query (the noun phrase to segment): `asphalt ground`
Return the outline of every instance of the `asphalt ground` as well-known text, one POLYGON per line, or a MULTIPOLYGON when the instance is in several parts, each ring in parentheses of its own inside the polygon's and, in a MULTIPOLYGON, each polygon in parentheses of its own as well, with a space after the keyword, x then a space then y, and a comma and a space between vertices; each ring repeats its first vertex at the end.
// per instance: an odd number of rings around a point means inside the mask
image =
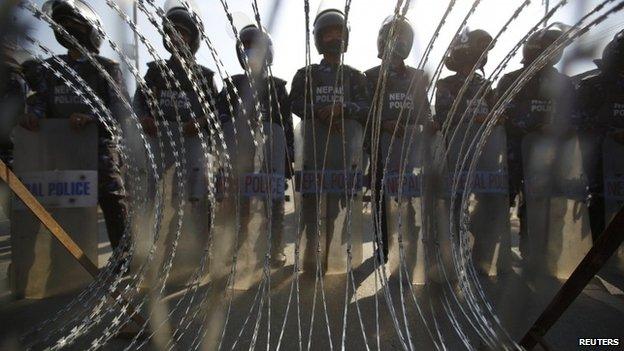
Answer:
MULTIPOLYGON (((443 286, 434 284, 414 285, 411 293, 404 283, 402 296, 397 273, 388 277, 388 297, 375 278, 372 242, 372 226, 369 216, 364 216, 364 262, 354 270, 352 283, 345 275, 324 276, 324 300, 319 284, 312 274, 299 274, 299 303, 291 291, 294 275, 293 266, 296 216, 290 201, 286 208, 285 224, 287 261, 285 267, 270 270, 270 327, 267 318, 269 301, 265 298, 260 316, 257 299, 258 283, 245 291, 234 291, 224 295, 216 292, 223 282, 206 282, 196 287, 197 297, 190 303, 184 298, 187 287, 167 287, 161 301, 150 299, 149 308, 143 308, 142 315, 152 314, 155 322, 179 303, 184 307, 173 312, 169 323, 153 323, 145 330, 156 335, 144 347, 150 350, 162 349, 173 335, 181 340, 178 349, 185 349, 197 339, 201 340, 205 350, 214 349, 224 323, 230 300, 231 306, 222 349, 266 349, 268 340, 271 350, 279 343, 282 350, 308 349, 319 350, 339 349, 344 342, 346 350, 364 350, 368 349, 397 350, 404 349, 396 330, 395 321, 406 336, 406 328, 414 348, 424 350, 435 349, 430 335, 441 336, 448 350, 465 349, 445 313, 444 298, 454 307, 456 321, 465 326, 469 324, 469 319, 457 313, 465 302, 460 294, 454 299, 443 286), (187 309, 198 316, 191 324, 181 324, 180 320, 187 309), (391 299, 397 319, 393 318, 388 307, 391 299)), ((624 349, 624 275, 611 265, 600 272, 544 338, 553 350, 581 350, 624 349), (579 338, 618 338, 621 346, 599 347, 579 346, 579 338)), ((561 286, 562 280, 528 277, 523 272, 517 241, 518 221, 512 214, 512 271, 495 277, 479 276, 479 281, 493 310, 511 339, 519 340, 561 286)), ((38 300, 14 299, 8 286, 7 271, 11 258, 9 223, 5 217, 0 223, 0 342, 0 350, 21 350, 24 342, 19 336, 52 315, 74 299, 79 292, 38 300)), ((68 349, 84 350, 111 320, 105 319, 68 349)), ((104 224, 100 215, 99 262, 102 267, 110 255, 104 224)), ((129 338, 115 337, 103 346, 104 350, 136 349, 129 338)), ((60 324, 50 324, 43 327, 44 332, 54 331, 60 324)), ((475 333, 466 328, 469 337, 476 341, 475 333)), ((475 347, 487 350, 486 344, 476 343, 475 347)), ((79 305, 76 310, 68 312, 67 316, 81 311, 79 305)))

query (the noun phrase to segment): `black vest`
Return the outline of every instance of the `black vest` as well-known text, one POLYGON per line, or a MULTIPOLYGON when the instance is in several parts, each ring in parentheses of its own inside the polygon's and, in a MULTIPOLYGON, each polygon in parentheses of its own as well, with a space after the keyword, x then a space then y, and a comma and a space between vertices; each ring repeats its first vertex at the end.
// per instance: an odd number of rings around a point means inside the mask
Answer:
MULTIPOLYGON (((148 63, 148 70, 145 76, 146 85, 149 87, 157 100, 160 108, 163 112, 165 119, 172 122, 176 121, 176 107, 180 119, 183 123, 191 120, 191 111, 195 113, 195 118, 203 118, 205 114, 200 101, 211 103, 211 99, 216 99, 217 93, 213 83, 213 72, 205 67, 198 65, 201 75, 195 75, 200 80, 196 82, 205 95, 201 100, 199 95, 195 90, 188 76, 188 74, 177 61, 171 59, 167 61, 153 62, 148 63), (160 64, 165 64, 173 73, 174 79, 170 78, 166 73, 161 70, 160 64), (176 87, 175 80, 180 84, 180 88, 176 87), (169 81, 171 87, 167 87, 167 80, 169 81)), ((212 105, 206 107, 208 112, 213 108, 212 105)))
MULTIPOLYGON (((384 94, 379 102, 381 107, 381 116, 382 120, 397 120, 402 110, 402 120, 406 121, 410 114, 423 113, 428 113, 429 109, 421 105, 427 101, 418 101, 418 96, 424 96, 424 88, 426 84, 423 71, 406 66, 403 71, 397 71, 389 69, 386 77, 384 94), (410 85, 412 85, 411 91, 409 91, 410 85)), ((377 86, 380 74, 381 67, 377 66, 365 72, 369 85, 369 90, 372 94, 377 90, 377 86)), ((409 123, 417 122, 411 116, 409 123)), ((379 90, 381 89, 384 82, 380 82, 379 90)))

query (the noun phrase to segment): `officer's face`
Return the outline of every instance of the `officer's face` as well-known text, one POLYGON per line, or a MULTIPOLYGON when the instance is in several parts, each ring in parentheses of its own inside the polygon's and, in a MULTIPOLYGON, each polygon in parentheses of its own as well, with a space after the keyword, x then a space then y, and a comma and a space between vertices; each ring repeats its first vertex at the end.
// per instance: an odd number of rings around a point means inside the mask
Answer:
MULTIPOLYGON (((191 41, 191 34, 187 28, 177 25, 174 24, 174 28, 181 38, 184 44, 185 44, 190 47, 191 41)), ((173 40, 176 41, 178 40, 175 35, 173 36, 173 40)))
POLYGON ((342 26, 338 25, 334 25, 329 27, 324 30, 322 38, 323 42, 328 43, 335 40, 342 40, 343 38, 343 30, 342 26))
POLYGON ((72 19, 68 17, 64 17, 59 23, 62 27, 66 29, 69 33, 76 33, 85 34, 88 32, 89 28, 88 26, 82 23, 72 19))
POLYGON ((263 71, 265 63, 267 51, 267 48, 252 40, 246 40, 242 42, 244 49, 245 54, 247 57, 249 67, 253 73, 254 72, 259 73, 263 71))

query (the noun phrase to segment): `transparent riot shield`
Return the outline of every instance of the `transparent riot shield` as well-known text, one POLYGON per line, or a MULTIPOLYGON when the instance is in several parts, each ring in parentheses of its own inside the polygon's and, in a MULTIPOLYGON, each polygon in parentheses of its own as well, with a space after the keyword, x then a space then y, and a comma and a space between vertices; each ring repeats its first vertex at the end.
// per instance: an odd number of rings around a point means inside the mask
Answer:
POLYGON ((324 177, 327 194, 326 226, 327 258, 327 274, 338 274, 348 272, 347 260, 348 256, 348 246, 351 245, 352 260, 351 265, 355 268, 361 264, 363 255, 362 249, 363 211, 362 181, 363 145, 363 130, 361 124, 353 120, 344 119, 344 129, 340 132, 331 132, 329 136, 326 171, 324 177))
POLYGON ((264 135, 260 134, 258 127, 253 134, 246 118, 235 118, 233 124, 229 122, 223 127, 232 165, 232 173, 229 181, 231 189, 223 200, 233 217, 235 236, 238 245, 236 249, 236 275, 234 289, 247 290, 261 279, 264 260, 268 247, 267 243, 268 221, 266 202, 266 195, 264 191, 266 178, 262 176, 264 160, 262 147, 264 135))
POLYGON ((586 184, 583 172, 580 141, 576 135, 557 137, 545 132, 534 132, 524 138, 522 146, 524 175, 524 185, 526 198, 527 214, 528 255, 527 259, 529 271, 539 274, 543 274, 566 280, 591 247, 592 243, 587 207, 584 201, 586 184))
MULTIPOLYGON (((156 237, 152 230, 155 218, 153 197, 158 186, 163 195, 163 204, 160 230, 157 240, 157 249, 155 259, 150 265, 150 273, 144 283, 151 284, 159 275, 173 248, 173 244, 177 241, 173 260, 167 281, 168 286, 183 286, 190 283, 194 272, 200 267, 201 258, 205 251, 210 229, 210 207, 208 197, 207 169, 212 160, 212 155, 206 156, 199 136, 184 136, 184 153, 182 153, 182 139, 175 123, 170 123, 170 130, 173 136, 174 146, 170 145, 170 140, 165 134, 161 134, 163 145, 162 150, 157 139, 150 140, 161 179, 149 192, 147 207, 148 220, 140 223, 148 225, 137 232, 137 257, 145 258, 156 237), (176 171, 174 151, 178 153, 178 161, 186 174, 184 179, 180 179, 176 171), (179 207, 180 196, 184 196, 184 206, 180 218, 179 207), (176 234, 181 218, 182 222, 179 235, 176 234)), ((132 267, 139 267, 145 260, 137 260, 132 267)))
POLYGON ((343 132, 331 131, 323 123, 303 121, 295 128, 295 169, 296 173, 295 196, 300 208, 300 224, 302 261, 304 270, 311 273, 315 272, 318 252, 321 269, 328 274, 347 273, 348 246, 351 245, 352 267, 357 267, 362 261, 362 181, 363 137, 361 125, 357 121, 345 120, 343 132))
MULTIPOLYGON (((68 120, 41 120, 39 132, 31 132, 19 127, 15 129, 14 171, 30 191, 85 253, 92 262, 98 265, 98 227, 97 204, 98 135, 97 126, 93 124, 80 131, 71 130, 68 120)), ((19 199, 13 196, 11 219, 12 256, 11 273, 12 286, 17 295, 29 298, 43 298, 68 292, 86 285, 92 278, 84 269, 56 240, 52 235, 26 207, 19 199)))
MULTIPOLYGON (((153 242, 149 239, 153 237, 152 230, 153 219, 154 195, 153 172, 148 160, 146 147, 140 136, 141 130, 130 118, 122 120, 121 126, 123 131, 123 137, 121 142, 129 160, 125 165, 124 182, 126 190, 128 206, 133 209, 132 216, 129 220, 131 227, 131 237, 133 238, 134 248, 133 258, 130 263, 130 271, 137 271, 145 261, 152 243, 153 242)), ((158 151, 150 146, 152 152, 158 151)))
POLYGON ((295 128, 294 132, 295 144, 295 190, 294 194, 299 214, 300 251, 302 255, 300 259, 303 271, 312 275, 316 271, 317 253, 324 255, 326 248, 324 234, 327 200, 321 183, 323 180, 321 176, 325 158, 325 146, 327 142, 329 131, 324 124, 303 119, 295 128))
POLYGON ((261 148, 256 149, 251 132, 245 120, 241 118, 232 122, 228 122, 223 125, 226 146, 215 145, 221 157, 218 161, 223 165, 228 161, 224 155, 228 154, 232 165, 232 173, 228 173, 224 167, 216 178, 217 200, 210 267, 211 283, 211 292, 207 298, 210 302, 207 307, 207 322, 210 327, 204 337, 203 343, 205 349, 217 349, 227 314, 227 289, 248 290, 262 278, 265 257, 268 247, 267 239, 270 227, 272 238, 272 249, 279 249, 282 244, 284 193, 285 182, 284 177, 286 146, 284 131, 278 124, 263 122, 261 135, 255 140, 261 148), (234 275, 233 283, 228 279, 234 275))
MULTIPOLYGON (((470 229, 474 238, 473 251, 473 261, 478 270, 484 274, 494 276, 500 273, 511 271, 511 253, 509 203, 506 136, 504 127, 496 126, 490 134, 478 159, 475 171, 470 184, 472 208, 470 210, 470 229)), ((474 143, 476 150, 477 133, 478 127, 473 127, 466 140, 474 143)), ((463 172, 460 177, 468 177, 467 172, 463 172)))
MULTIPOLYGON (((468 228, 471 235, 473 263, 479 272, 486 275, 494 276, 501 272, 510 271, 511 254, 508 188, 506 137, 503 126, 496 126, 492 131, 479 157, 473 174, 469 174, 470 165, 476 155, 476 146, 482 135, 481 125, 472 125, 465 123, 458 126, 455 138, 450 146, 449 161, 450 177, 456 176, 457 191, 456 208, 460 208, 461 196, 465 194, 465 189, 470 188, 468 208, 469 224, 468 228), (454 171, 461 167, 461 172, 454 171)), ((456 213, 457 219, 460 214, 456 213)))
MULTIPOLYGON (((624 161, 624 145, 618 142, 611 137, 607 137, 603 143, 603 166, 604 188, 605 212, 605 223, 608 224, 619 210, 624 204, 624 161)), ((613 256, 609 264, 616 267, 620 272, 624 272, 624 245, 621 245, 617 252, 613 256)))
POLYGON ((269 221, 271 240, 271 256, 274 257, 274 254, 282 252, 284 248, 284 225, 285 203, 285 187, 286 183, 285 176, 286 154, 286 137, 283 129, 279 124, 275 123, 263 122, 264 142, 262 169, 261 173, 253 178, 255 180, 251 184, 246 186, 245 192, 251 195, 262 197, 266 201, 267 217, 269 221))
POLYGON ((407 127, 403 133, 398 132, 393 140, 391 133, 382 133, 380 138, 381 164, 385 171, 383 178, 386 210, 387 216, 386 223, 388 234, 388 267, 392 274, 396 274, 400 268, 400 243, 402 243, 405 264, 412 284, 425 284, 425 267, 422 231, 421 204, 421 181, 423 162, 423 131, 421 125, 407 127))
POLYGON ((441 133, 426 129, 423 134, 423 160, 421 196, 421 213, 423 228, 423 244, 425 251, 426 280, 436 283, 443 283, 455 277, 452 271, 453 264, 451 234, 450 230, 451 220, 448 181, 447 182, 448 168, 445 156, 446 150, 446 143, 441 133))

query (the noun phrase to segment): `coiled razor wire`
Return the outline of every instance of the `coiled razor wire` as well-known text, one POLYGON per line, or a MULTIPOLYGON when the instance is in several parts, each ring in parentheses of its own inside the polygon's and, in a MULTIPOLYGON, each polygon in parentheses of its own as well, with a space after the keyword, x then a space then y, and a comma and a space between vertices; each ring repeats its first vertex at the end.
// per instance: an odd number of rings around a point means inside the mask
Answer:
MULTIPOLYGON (((322 261, 320 201, 317 201, 317 223, 314 282, 311 302, 300 291, 300 234, 296 235, 293 267, 286 306, 277 306, 285 312, 277 336, 271 331, 276 304, 272 303, 271 260, 272 226, 262 236, 268 244, 262 262, 262 274, 250 305, 242 305, 234 300, 241 230, 240 188, 229 182, 234 174, 225 135, 215 106, 216 100, 207 87, 206 78, 188 47, 173 45, 172 37, 181 42, 162 8, 152 0, 136 0, 137 7, 164 39, 188 76, 202 109, 202 117, 190 111, 190 118, 198 132, 208 180, 207 190, 210 224, 203 253, 188 281, 188 287, 163 316, 153 306, 162 303, 183 227, 186 199, 183 193, 176 198, 173 227, 162 228, 166 189, 174 185, 162 180, 165 170, 165 142, 169 145, 174 159, 174 181, 177 189, 186 189, 189 160, 179 111, 175 103, 175 123, 170 121, 160 108, 157 99, 130 60, 98 24, 92 23, 128 68, 155 119, 160 165, 153 151, 153 143, 145 134, 128 98, 94 56, 29 0, 18 5, 45 22, 76 46, 114 89, 139 134, 125 136, 109 109, 77 73, 37 39, 26 35, 27 40, 51 60, 28 48, 24 49, 81 97, 118 143, 125 138, 140 138, 150 171, 148 181, 153 182, 153 211, 148 254, 136 272, 124 278, 137 247, 132 237, 134 221, 141 215, 139 198, 131 197, 128 222, 122 240, 105 269, 73 300, 56 313, 24 334, 22 341, 27 348, 62 349, 84 341, 91 350, 103 348, 138 312, 146 319, 125 349, 141 349, 166 329, 173 327, 163 349, 201 349, 209 328, 211 305, 225 303, 226 313, 216 347, 247 347, 254 350, 259 344, 262 324, 266 322, 265 349, 280 349, 283 344, 292 302, 295 308, 298 350, 317 348, 313 334, 318 296, 320 300, 329 350, 334 348, 334 335, 339 335, 340 349, 344 350, 350 342, 347 336, 350 294, 356 295, 356 277, 352 263, 352 211, 356 187, 345 182, 344 195, 347 202, 346 258, 347 266, 340 330, 332 330, 322 261), (211 265, 216 217, 218 171, 225 175, 225 189, 234 186, 235 234, 231 266, 222 292, 212 280, 200 291, 200 281, 211 265), (162 229, 172 240, 164 243, 164 262, 155 262, 162 229), (158 265, 156 278, 147 289, 141 288, 154 264, 158 265), (239 309, 248 311, 242 324, 234 325, 230 319, 239 309), (302 306, 311 303, 308 330, 304 330, 302 306), (249 326, 251 333, 250 343, 244 346, 243 338, 249 326), (204 134, 200 122, 206 120, 210 133, 204 134), (225 338, 233 331, 236 335, 232 341, 225 338), (109 296, 118 291, 118 298, 109 296)), ((477 111, 459 111, 461 101, 486 54, 481 55, 462 87, 439 134, 440 138, 452 140, 462 137, 458 163, 452 167, 452 185, 448 217, 452 267, 447 267, 432 219, 430 204, 424 200, 421 209, 424 239, 434 244, 431 252, 425 252, 426 265, 439 267, 444 277, 441 294, 424 301, 416 295, 407 265, 400 210, 397 218, 399 257, 398 280, 399 299, 394 298, 386 266, 373 259, 375 290, 382 294, 393 329, 402 349, 417 350, 418 340, 413 328, 415 319, 420 321, 435 349, 447 349, 455 337, 442 327, 447 321, 452 331, 466 349, 476 349, 480 342, 492 349, 519 349, 501 324, 484 291, 473 265, 468 237, 468 203, 478 158, 507 104, 538 71, 562 49, 624 7, 624 1, 605 9, 614 0, 606 0, 586 14, 538 57, 509 88, 497 102, 472 140, 451 125, 452 115, 461 112, 461 121, 472 118, 477 111), (459 213, 454 209, 461 186, 459 213), (418 314, 410 315, 409 300, 418 314), (466 170, 466 181, 460 175, 466 170)), ((261 156, 267 142, 272 149, 273 140, 265 140, 264 134, 273 135, 273 130, 264 131, 257 90, 266 89, 271 100, 276 89, 272 69, 267 69, 266 87, 261 88, 243 55, 244 73, 251 87, 254 110, 249 112, 235 87, 225 95, 228 111, 235 119, 236 113, 246 116, 255 154, 261 156)), ((363 133, 371 133, 371 172, 374 184, 381 133, 381 99, 387 88, 390 50, 385 50, 375 92, 363 133)), ((114 0, 105 0, 148 51, 169 89, 182 89, 182 84, 134 22, 114 0)), ((482 102, 488 89, 530 36, 568 2, 562 0, 540 19, 502 60, 466 106, 482 102)), ((414 121, 402 108, 389 144, 400 143, 401 160, 414 152, 415 130, 401 140, 397 137, 399 120, 407 125, 427 124, 421 105, 414 121)), ((124 145, 118 145, 121 156, 129 170, 125 178, 129 194, 141 194, 147 192, 139 175, 141 167, 124 145)), ((186 0, 180 1, 199 25, 200 38, 207 44, 221 81, 232 81, 215 47, 203 28, 201 17, 186 0)), ((304 0, 305 26, 305 101, 309 100, 312 84, 310 38, 310 3, 304 0)), ((417 69, 424 68, 442 29, 454 12, 456 1, 450 1, 420 59, 417 69)), ((311 115, 302 119, 312 121, 313 141, 312 147, 314 162, 322 160, 321 179, 315 179, 318 200, 329 150, 329 137, 323 146, 323 155, 317 155, 314 107, 312 102, 311 115)), ((371 322, 364 314, 359 297, 353 297, 364 348, 371 350, 365 326, 371 322)), ((375 345, 382 350, 380 323, 382 314, 379 293, 374 294, 375 345)), ((492 48, 531 1, 521 3, 501 28, 486 51, 492 48)), ((426 90, 431 105, 449 46, 438 63, 426 90)), ((220 0, 239 49, 244 48, 227 1, 220 0)), ((475 0, 456 31, 455 37, 464 29, 481 1, 475 0)), ((397 0, 393 17, 405 16, 410 8, 410 1, 397 0)), ((273 218, 273 193, 269 190, 264 199, 269 224, 273 218)), ((448 156, 448 150, 432 150, 433 162, 442 164, 448 156)), ((399 37, 394 23, 390 28, 386 48, 391 48, 399 37)), ((263 29, 257 1, 249 2, 258 28, 263 29)), ((344 85, 343 55, 341 57, 334 88, 344 85)), ((381 216, 382 197, 372 205, 372 216, 381 216)), ((275 112, 269 100, 269 116, 276 114, 284 124, 279 100, 275 112)), ((295 226, 300 229, 302 208, 295 203, 295 226)), ((406 100, 421 82, 424 77, 411 80, 406 100)), ((383 242, 376 236, 372 247, 383 257, 383 242)), ((390 154, 383 160, 382 185, 386 179, 390 154)), ((337 122, 332 111, 328 124, 339 123, 344 131, 344 113, 337 122)), ((349 20, 351 1, 345 0, 344 17, 349 20)), ((239 147, 236 126, 232 123, 235 148, 239 147)), ((400 180, 406 171, 406 162, 400 162, 400 180)), ((341 154, 346 161, 346 142, 343 137, 341 154)), ((403 186, 399 183, 398 202, 403 201, 403 186)), ((268 170, 268 159, 264 156, 263 165, 268 170)), ((343 163, 345 180, 349 168, 343 163)))

